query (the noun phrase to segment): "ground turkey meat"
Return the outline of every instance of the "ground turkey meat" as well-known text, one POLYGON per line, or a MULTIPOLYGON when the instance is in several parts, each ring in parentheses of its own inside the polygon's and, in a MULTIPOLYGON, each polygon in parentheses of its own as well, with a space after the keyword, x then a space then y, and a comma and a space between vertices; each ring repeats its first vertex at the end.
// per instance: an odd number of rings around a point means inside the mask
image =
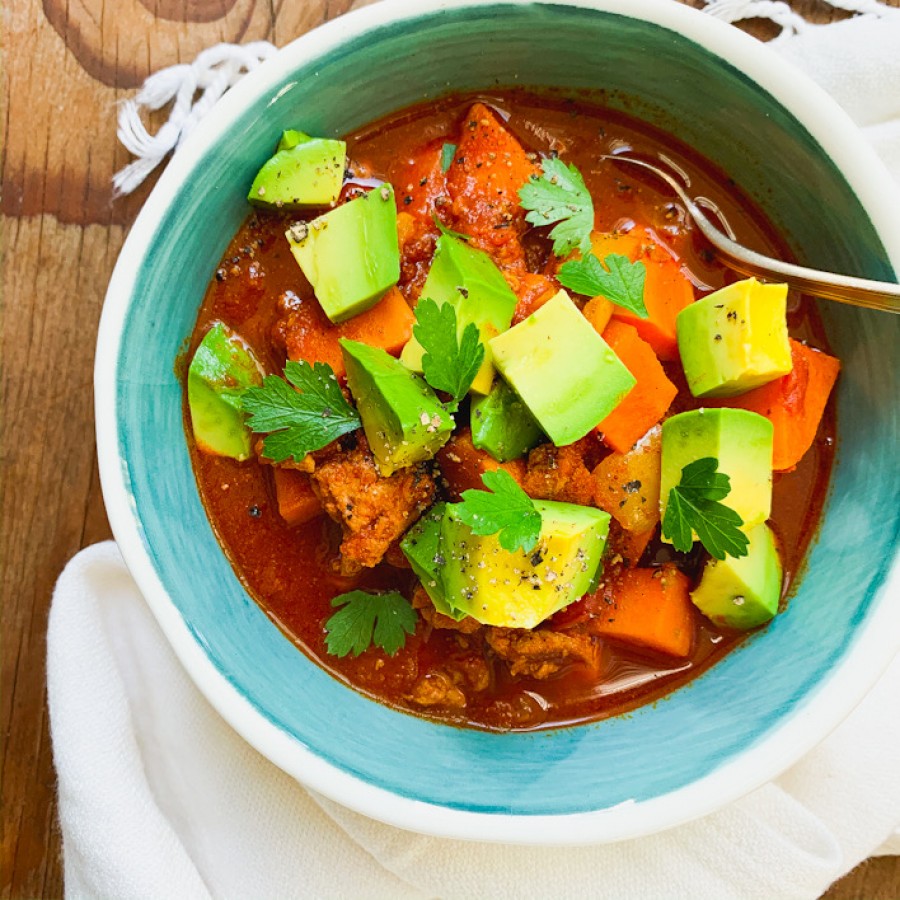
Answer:
POLYGON ((536 499, 550 500, 585 505, 593 505, 596 486, 590 470, 591 454, 599 452, 599 446, 595 438, 590 435, 577 443, 562 447, 556 447, 552 444, 542 444, 530 452, 522 485, 527 494, 536 499))
POLYGON ((507 662, 512 675, 524 675, 539 679, 545 679, 557 673, 563 668, 575 663, 581 663, 595 668, 599 661, 599 647, 589 635, 578 633, 559 633, 548 630, 532 630, 491 627, 486 632, 486 641, 497 656, 507 662))
MULTIPOLYGON (((455 709, 465 708, 467 704, 467 693, 477 693, 487 689, 491 682, 491 669, 481 653, 473 653, 471 647, 461 648, 459 655, 451 658, 440 668, 431 671, 417 681, 409 697, 410 701, 419 706, 428 707, 438 706, 455 709)), ((460 636, 460 641, 466 645, 469 639, 460 636)))
POLYGON ((442 671, 434 671, 419 680, 414 687, 408 699, 413 703, 422 707, 433 707, 437 706, 452 709, 460 709, 465 708, 467 701, 464 692, 452 682, 451 676, 442 671))
POLYGON ((340 573, 346 576, 357 574, 363 567, 374 567, 382 560, 388 549, 431 504, 435 494, 435 484, 427 469, 421 466, 405 468, 388 477, 380 476, 364 440, 353 450, 336 454, 318 463, 311 474, 312 484, 327 514, 342 526, 343 538, 340 549, 341 554, 340 573))

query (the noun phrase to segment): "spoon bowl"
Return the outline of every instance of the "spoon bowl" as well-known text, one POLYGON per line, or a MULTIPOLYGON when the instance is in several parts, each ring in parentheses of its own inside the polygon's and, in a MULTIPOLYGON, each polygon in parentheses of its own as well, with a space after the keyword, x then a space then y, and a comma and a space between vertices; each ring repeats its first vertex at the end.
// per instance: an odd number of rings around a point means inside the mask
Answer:
POLYGON ((667 184, 676 194, 703 235, 713 246, 722 260, 737 272, 769 281, 781 281, 787 283, 790 288, 806 294, 856 306, 894 313, 900 312, 900 285, 823 271, 781 261, 751 250, 738 243, 714 225, 698 205, 699 198, 692 198, 676 177, 659 165, 623 153, 601 157, 606 160, 638 166, 652 173, 667 184))

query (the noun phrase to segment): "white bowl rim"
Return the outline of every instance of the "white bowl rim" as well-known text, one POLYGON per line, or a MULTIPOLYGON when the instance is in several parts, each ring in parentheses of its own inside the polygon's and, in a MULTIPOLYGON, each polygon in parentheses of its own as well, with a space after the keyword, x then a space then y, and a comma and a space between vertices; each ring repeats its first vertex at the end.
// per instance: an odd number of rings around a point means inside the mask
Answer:
MULTIPOLYGON (((539 845, 579 845, 624 840, 654 833, 715 812, 777 777, 827 736, 859 703, 900 649, 900 605, 881 602, 862 626, 846 658, 782 725, 752 748, 706 776, 668 794, 585 813, 523 816, 465 811, 405 798, 367 783, 329 763, 265 718, 211 663, 169 597, 145 549, 119 453, 116 407, 116 370, 123 327, 138 267, 131 261, 142 258, 169 203, 204 152, 227 133, 231 121, 249 104, 261 99, 300 65, 377 26, 452 8, 498 5, 567 5, 623 15, 674 30, 742 71, 779 101, 810 132, 834 162, 870 217, 896 272, 900 272, 900 189, 847 114, 817 84, 751 37, 709 15, 669 0, 417 0, 385 0, 333 20, 292 42, 238 84, 217 105, 170 162, 140 212, 121 251, 106 293, 98 334, 94 382, 99 472, 109 521, 124 560, 178 658, 202 694, 240 735, 272 762, 306 786, 352 810, 400 828, 447 838, 539 845)), ((895 561, 881 591, 885 595, 900 596, 900 568, 895 561)))

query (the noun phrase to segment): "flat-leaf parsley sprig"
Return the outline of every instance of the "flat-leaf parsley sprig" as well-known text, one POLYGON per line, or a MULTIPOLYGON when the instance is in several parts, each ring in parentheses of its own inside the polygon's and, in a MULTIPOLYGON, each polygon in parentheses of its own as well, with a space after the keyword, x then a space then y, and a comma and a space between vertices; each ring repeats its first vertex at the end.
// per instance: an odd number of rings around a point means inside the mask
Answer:
POLYGON ((716 559, 724 560, 726 555, 740 557, 748 555, 749 541, 746 534, 740 530, 743 520, 737 512, 720 502, 731 492, 729 475, 717 471, 718 459, 705 457, 683 466, 681 482, 670 490, 662 526, 662 535, 671 541, 676 550, 687 552, 692 548, 694 531, 707 551, 716 559))
POLYGON ((329 653, 342 658, 352 652, 354 656, 358 656, 373 644, 379 647, 392 656, 405 645, 406 636, 415 633, 417 614, 409 602, 399 592, 371 593, 359 589, 335 597, 331 602, 332 607, 342 607, 325 622, 326 646, 329 653))
POLYGON ((361 427, 361 421, 357 412, 344 397, 332 368, 326 364, 288 361, 284 369, 285 379, 270 374, 265 378, 261 387, 250 388, 244 394, 242 400, 243 409, 249 414, 248 425, 256 433, 266 433, 263 448, 266 457, 277 463, 292 458, 299 461, 309 453, 322 448, 339 437, 361 427))
POLYGON ((421 362, 425 380, 434 389, 449 393, 453 399, 451 413, 467 393, 484 360, 485 348, 481 342, 479 330, 475 324, 469 322, 459 337, 456 310, 451 303, 437 304, 432 298, 421 298, 415 308, 416 323, 412 331, 425 352, 421 362))
POLYGON ((457 145, 452 143, 443 143, 441 151, 441 169, 444 174, 449 170, 454 158, 457 149, 457 145))
POLYGON ((476 535, 483 536, 499 533, 499 543, 506 551, 513 552, 518 548, 529 554, 534 548, 540 535, 542 519, 533 501, 517 483, 503 468, 483 473, 482 481, 489 491, 470 489, 462 493, 462 503, 456 508, 456 514, 470 529, 476 535))
POLYGON ((645 320, 649 315, 644 302, 646 267, 642 261, 631 262, 626 256, 618 254, 608 254, 602 262, 591 252, 587 252, 580 259, 567 261, 559 268, 558 279, 561 285, 577 293, 592 297, 600 295, 645 320))
POLYGON ((594 209, 592 199, 581 174, 574 165, 564 163, 560 158, 549 158, 542 161, 542 175, 532 177, 519 191, 520 204, 527 212, 526 219, 529 223, 540 226, 555 224, 549 235, 553 242, 553 251, 556 256, 564 257, 577 248, 586 254, 590 249, 590 236, 594 223, 594 209))

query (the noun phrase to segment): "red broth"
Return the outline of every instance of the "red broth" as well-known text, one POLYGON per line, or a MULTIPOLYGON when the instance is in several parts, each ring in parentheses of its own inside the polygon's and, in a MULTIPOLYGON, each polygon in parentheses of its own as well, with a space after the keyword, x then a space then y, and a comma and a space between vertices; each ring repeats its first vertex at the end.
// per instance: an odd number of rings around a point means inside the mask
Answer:
MULTIPOLYGON (((325 651, 325 626, 334 596, 352 589, 397 589, 409 597, 417 581, 408 569, 384 562, 351 578, 337 574, 334 567, 341 529, 326 516, 293 528, 280 517, 274 493, 271 466, 205 455, 194 446, 186 407, 186 428, 199 490, 218 539, 247 590, 297 647, 336 677, 375 700, 410 712, 459 725, 495 729, 531 729, 599 719, 656 701, 716 663, 744 637, 715 627, 699 613, 694 614, 694 641, 690 656, 681 661, 596 636, 600 660, 593 666, 570 664, 546 679, 512 674, 480 636, 433 626, 420 617, 416 632, 393 658, 374 647, 355 657, 336 658, 325 651), (426 705, 422 687, 451 670, 465 703, 426 705)), ((601 155, 622 147, 653 157, 663 153, 689 175, 693 190, 716 202, 741 242, 775 256, 788 257, 783 241, 733 184, 688 148, 634 120, 584 102, 509 91, 484 96, 458 96, 406 110, 348 136, 351 178, 389 180, 395 187, 399 210, 422 176, 413 163, 422 145, 437 141, 454 142, 474 98, 496 109, 526 149, 544 155, 556 151, 579 168, 595 200, 596 227, 602 231, 624 230, 633 222, 650 229, 679 259, 701 296, 738 278, 720 264, 674 200, 652 179, 598 160, 601 155)), ((300 326, 314 331, 327 323, 290 251, 283 232, 294 216, 254 211, 232 241, 203 300, 191 342, 191 354, 212 321, 221 320, 238 332, 255 350, 267 372, 282 373, 286 351, 276 335, 287 297, 307 317, 300 326)), ((828 485, 834 452, 835 417, 830 403, 812 447, 793 472, 775 475, 771 524, 781 543, 786 599, 817 526, 828 485)), ((813 302, 793 295, 789 300, 790 336, 828 350, 813 302)), ((411 251, 404 260, 401 289, 413 302, 431 254, 411 251)), ((666 365, 669 377, 681 387, 675 409, 699 406, 686 392, 678 363, 666 365)), ((667 559, 670 551, 656 537, 646 550, 640 564, 651 567, 667 559)), ((699 560, 687 558, 681 565, 695 579, 699 560)))

